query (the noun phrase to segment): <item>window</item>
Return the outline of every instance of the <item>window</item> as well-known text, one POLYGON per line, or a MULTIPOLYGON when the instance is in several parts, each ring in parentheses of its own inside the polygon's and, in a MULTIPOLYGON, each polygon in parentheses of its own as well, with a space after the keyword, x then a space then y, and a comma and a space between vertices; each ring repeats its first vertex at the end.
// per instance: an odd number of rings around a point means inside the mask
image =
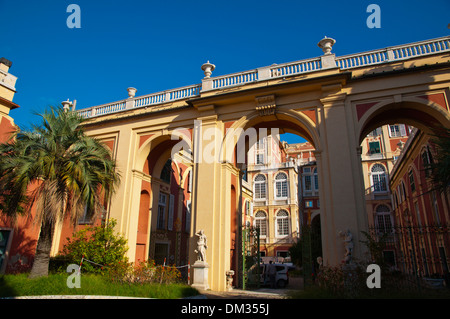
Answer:
POLYGON ((381 135, 382 128, 380 127, 374 130, 370 133, 369 132, 368 136, 373 137, 375 137, 381 135))
POLYGON ((191 200, 187 200, 186 203, 186 220, 185 231, 188 233, 190 233, 191 219, 191 209, 192 203, 191 205, 191 200))
POLYGON ((302 178, 303 182, 303 192, 304 196, 309 196, 313 195, 318 192, 318 179, 317 168, 315 167, 307 167, 303 168, 302 178))
POLYGON ((193 171, 192 168, 188 174, 187 183, 188 183, 187 188, 187 192, 190 193, 192 192, 192 179, 193 171))
POLYGON ((392 223, 390 210, 388 206, 382 204, 377 206, 376 211, 376 217, 377 217, 376 221, 376 225, 379 232, 384 233, 388 233, 392 232, 392 223))
POLYGON ((250 206, 250 202, 251 201, 247 200, 245 202, 245 215, 248 216, 250 215, 250 208, 251 204, 250 206))
POLYGON ((166 207, 167 195, 163 193, 160 193, 159 196, 158 206, 157 225, 157 229, 165 229, 165 215, 166 207))
POLYGON ((3 264, 5 257, 7 253, 8 248, 8 244, 11 231, 12 230, 2 229, 0 231, 0 271, 3 270, 7 266, 3 264))
POLYGON ((311 177, 310 175, 306 175, 305 177, 304 175, 304 187, 306 191, 311 191, 312 189, 312 182, 311 177))
POLYGON ((279 249, 276 253, 277 258, 278 257, 282 257, 285 258, 289 257, 289 252, 287 251, 279 251, 279 249))
POLYGON ((317 168, 314 168, 313 177, 314 175, 314 190, 317 191, 318 191, 318 179, 317 168))
POLYGON ((92 209, 88 209, 88 205, 86 205, 84 209, 83 215, 82 215, 78 221, 78 224, 90 224, 93 216, 93 211, 92 209))
POLYGON ((374 142, 369 142, 369 154, 377 154, 381 153, 380 142, 376 141, 374 142))
POLYGON ((389 136, 392 137, 399 137, 406 136, 406 130, 405 125, 401 124, 397 124, 395 125, 389 125, 389 136))
POLYGON ((312 208, 313 206, 313 201, 311 200, 309 201, 305 201, 305 207, 308 208, 312 208))
POLYGON ((276 218, 276 236, 279 237, 284 237, 289 235, 289 216, 288 212, 284 210, 281 210, 277 213, 276 218))
POLYGON ((267 226, 266 213, 263 211, 258 211, 255 215, 255 227, 259 229, 260 233, 260 237, 266 237, 267 235, 267 226))
POLYGON ((411 191, 414 192, 415 190, 415 184, 413 170, 411 170, 408 172, 409 182, 410 180, 411 191))
POLYGON ((371 169, 373 191, 376 192, 383 192, 387 191, 387 186, 385 169, 383 165, 379 164, 375 164, 371 169))
POLYGON ((430 177, 432 172, 430 166, 433 162, 432 156, 428 146, 426 148, 421 155, 423 164, 423 167, 425 171, 425 177, 430 177))
POLYGON ((398 201, 397 192, 394 192, 394 205, 395 207, 393 208, 397 208, 398 206, 398 201))
POLYGON ((275 178, 275 196, 278 198, 287 198, 288 196, 288 186, 287 175, 284 173, 278 173, 275 178))
POLYGON ((422 226, 421 220, 419 207, 418 202, 415 202, 415 208, 416 214, 417 224, 418 226, 422 226))
POLYGON ((433 210, 435 217, 436 224, 440 225, 440 220, 439 213, 438 204, 437 200, 436 191, 433 191, 431 195, 432 195, 432 202, 433 210))
POLYGON ((258 140, 256 144, 255 145, 255 163, 258 165, 264 164, 265 162, 266 146, 265 148, 266 143, 266 139, 264 138, 259 140, 258 140))
POLYGON ((173 230, 174 216, 174 196, 173 194, 169 194, 169 200, 168 217, 168 227, 167 225, 168 230, 173 230))
POLYGON ((161 177, 160 175, 161 180, 169 184, 170 184, 170 180, 172 172, 172 162, 170 158, 165 164, 161 172, 161 177))
POLYGON ((255 177, 254 188, 254 197, 256 200, 261 199, 266 199, 266 178, 263 174, 259 174, 255 177))
POLYGON ((256 164, 260 165, 264 164, 264 154, 256 154, 256 164))
POLYGON ((169 244, 167 243, 155 243, 155 253, 154 258, 155 264, 160 265, 164 264, 165 261, 167 265, 169 262, 168 263, 169 248, 169 244))

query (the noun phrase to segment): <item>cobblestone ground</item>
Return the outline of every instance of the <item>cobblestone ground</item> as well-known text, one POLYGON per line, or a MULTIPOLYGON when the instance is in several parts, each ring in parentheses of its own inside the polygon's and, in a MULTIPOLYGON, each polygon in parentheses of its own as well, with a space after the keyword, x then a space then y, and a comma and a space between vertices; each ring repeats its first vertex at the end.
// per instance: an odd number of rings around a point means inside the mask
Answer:
POLYGON ((234 289, 231 291, 224 292, 206 291, 201 291, 201 296, 206 299, 285 299, 289 298, 290 293, 297 290, 302 289, 303 282, 302 278, 295 277, 291 277, 289 285, 284 289, 278 289, 262 288, 255 290, 248 290, 234 289))

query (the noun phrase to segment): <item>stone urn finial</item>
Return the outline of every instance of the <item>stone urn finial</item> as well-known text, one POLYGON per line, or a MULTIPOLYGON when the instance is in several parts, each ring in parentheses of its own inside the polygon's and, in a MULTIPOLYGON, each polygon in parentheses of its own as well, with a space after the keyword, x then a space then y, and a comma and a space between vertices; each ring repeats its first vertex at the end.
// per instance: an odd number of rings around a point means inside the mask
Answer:
POLYGON ((64 111, 67 112, 69 111, 71 106, 72 106, 72 102, 68 101, 70 100, 68 98, 67 101, 64 101, 60 103, 64 106, 63 107, 64 111))
POLYGON ((205 76, 205 78, 210 78, 211 75, 215 68, 215 65, 210 63, 208 59, 207 63, 204 63, 201 67, 201 68, 204 72, 205 76))
POLYGON ((322 40, 319 41, 318 45, 323 51, 325 55, 327 55, 331 54, 331 51, 332 47, 336 42, 336 40, 329 38, 325 36, 322 40))
POLYGON ((136 93, 137 89, 132 87, 128 87, 130 88, 127 88, 129 98, 134 98, 136 93))

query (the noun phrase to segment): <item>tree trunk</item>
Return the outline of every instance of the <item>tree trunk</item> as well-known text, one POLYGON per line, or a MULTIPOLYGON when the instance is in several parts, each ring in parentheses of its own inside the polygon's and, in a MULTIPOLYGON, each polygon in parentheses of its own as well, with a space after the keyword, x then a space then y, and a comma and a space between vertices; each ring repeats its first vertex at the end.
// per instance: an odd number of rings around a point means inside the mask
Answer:
POLYGON ((50 251, 51 251, 54 232, 54 223, 50 221, 46 221, 45 218, 42 222, 41 229, 36 249, 35 257, 32 268, 30 273, 29 278, 34 278, 38 277, 47 276, 49 269, 50 251))

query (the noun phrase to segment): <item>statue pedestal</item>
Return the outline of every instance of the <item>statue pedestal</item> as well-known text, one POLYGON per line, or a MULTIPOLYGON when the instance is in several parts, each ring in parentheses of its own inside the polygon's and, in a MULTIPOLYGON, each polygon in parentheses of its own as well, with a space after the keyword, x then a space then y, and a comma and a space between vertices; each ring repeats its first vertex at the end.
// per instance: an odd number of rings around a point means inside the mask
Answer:
POLYGON ((193 283, 191 286, 197 289, 203 290, 207 290, 209 289, 208 280, 208 272, 209 266, 206 262, 197 260, 192 266, 193 270, 193 283))

